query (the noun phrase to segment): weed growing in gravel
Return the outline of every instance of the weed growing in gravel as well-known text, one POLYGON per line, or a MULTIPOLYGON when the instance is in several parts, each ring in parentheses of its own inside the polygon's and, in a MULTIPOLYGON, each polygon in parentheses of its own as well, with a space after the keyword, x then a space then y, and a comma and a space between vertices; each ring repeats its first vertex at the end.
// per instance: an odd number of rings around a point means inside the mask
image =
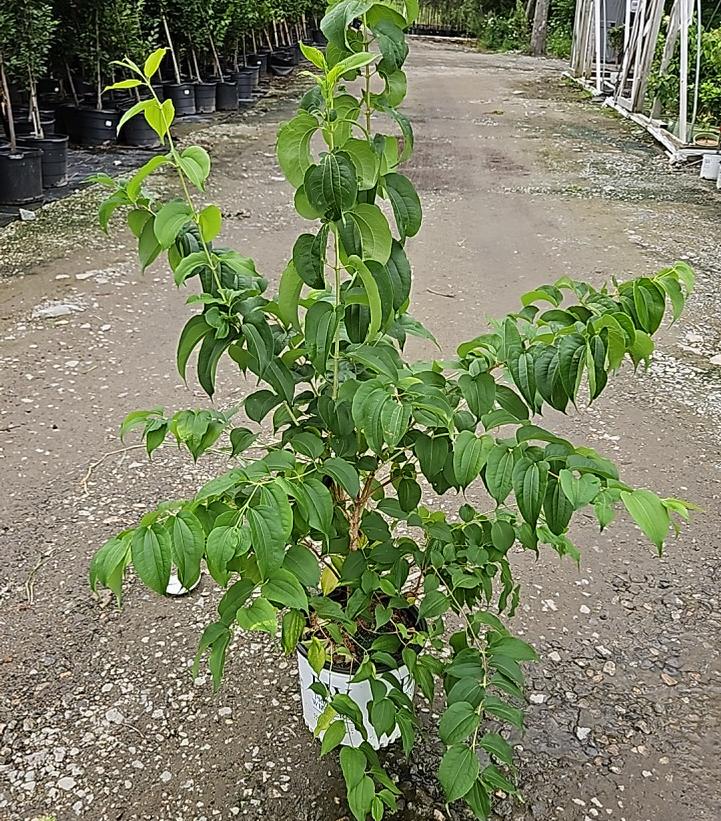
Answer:
MULTIPOLYGON (((421 203, 409 179, 399 170, 413 152, 412 126, 399 108, 406 94, 404 30, 412 23, 416 4, 342 0, 331 6, 321 25, 329 43, 325 51, 303 45, 316 83, 278 134, 278 160, 309 230, 297 238, 277 292, 270 295, 252 260, 217 243, 223 220, 217 205, 196 206, 210 172, 210 158, 200 146, 177 150, 171 135, 173 105, 150 96, 125 116, 144 115, 168 148, 124 183, 101 178, 111 191, 100 212, 104 228, 114 210, 125 207, 143 268, 165 253, 177 286, 197 284, 188 301, 195 311, 181 333, 176 364, 182 377, 196 348, 198 381, 212 397, 218 363, 225 356, 258 385, 242 401, 246 418, 258 426, 270 420, 274 439, 257 459, 247 456, 258 430, 235 422, 235 410, 139 410, 127 416, 121 432, 140 427, 150 455, 170 436, 196 459, 211 449, 225 448, 232 466, 186 501, 164 503, 97 551, 90 578, 119 594, 128 564, 149 588, 164 595, 174 566, 184 588, 192 588, 204 568, 224 591, 217 617, 202 634, 195 669, 206 654, 216 687, 220 682, 234 629, 266 631, 308 671, 305 720, 319 738, 321 756, 339 748, 350 810, 356 819, 381 819, 395 807, 399 790, 375 750, 398 736, 406 755, 412 755, 417 729, 416 689, 429 703, 441 694, 444 704, 438 731, 445 750, 437 772, 448 802, 463 800, 480 819, 488 817, 494 792, 515 793, 513 750, 506 730, 523 727, 523 664, 537 657, 506 625, 521 600, 511 565, 518 550, 552 550, 577 562, 581 553, 567 535, 575 513, 593 514, 603 530, 623 507, 659 551, 688 505, 626 484, 613 463, 588 447, 577 446, 539 424, 545 406, 564 411, 587 395, 592 402, 627 358, 636 367, 648 360, 668 303, 676 319, 694 282, 686 264, 599 289, 566 277, 523 295, 520 308, 469 340, 450 359, 411 363, 402 356, 408 336, 434 338, 409 312, 412 278, 406 249, 422 225, 421 203), (161 165, 174 168, 185 196, 157 202, 143 190, 144 181, 161 165), (459 499, 457 512, 449 517, 431 498, 429 491, 459 499)), ((158 50, 140 68, 128 60, 120 64, 131 76, 116 87, 145 86, 147 93, 165 51, 158 50)))

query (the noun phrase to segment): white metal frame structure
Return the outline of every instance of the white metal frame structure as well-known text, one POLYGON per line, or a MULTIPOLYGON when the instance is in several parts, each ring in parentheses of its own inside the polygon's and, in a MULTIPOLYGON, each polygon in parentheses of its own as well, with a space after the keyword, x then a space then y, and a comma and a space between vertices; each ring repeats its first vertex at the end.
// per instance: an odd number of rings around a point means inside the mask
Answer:
POLYGON ((660 119, 661 103, 656 97, 648 114, 643 112, 656 47, 664 12, 665 0, 625 0, 625 22, 623 58, 620 69, 614 78, 604 59, 607 52, 604 42, 604 5, 607 0, 577 0, 570 75, 588 89, 598 94, 608 93, 605 104, 641 125, 665 147, 673 160, 686 159, 716 150, 693 144, 697 94, 700 45, 696 43, 696 82, 692 120, 688 121, 689 86, 688 81, 689 55, 689 32, 695 13, 700 17, 700 9, 694 0, 674 0, 669 17, 669 23, 660 66, 660 74, 667 74, 678 44, 680 50, 678 135, 671 133, 660 119))

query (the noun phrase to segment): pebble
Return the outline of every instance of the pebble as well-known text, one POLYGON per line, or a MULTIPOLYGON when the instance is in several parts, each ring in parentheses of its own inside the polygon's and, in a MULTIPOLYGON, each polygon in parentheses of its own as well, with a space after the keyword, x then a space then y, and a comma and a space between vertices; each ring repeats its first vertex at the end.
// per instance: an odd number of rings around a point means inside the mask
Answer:
POLYGON ((76 783, 75 778, 68 776, 66 776, 59 779, 56 785, 61 789, 65 791, 70 791, 75 787, 76 783))

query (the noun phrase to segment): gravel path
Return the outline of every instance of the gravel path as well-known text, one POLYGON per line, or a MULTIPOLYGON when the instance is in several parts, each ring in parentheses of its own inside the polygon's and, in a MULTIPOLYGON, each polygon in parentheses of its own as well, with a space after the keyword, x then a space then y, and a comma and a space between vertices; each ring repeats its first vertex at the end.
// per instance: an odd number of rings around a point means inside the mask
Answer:
MULTIPOLYGON (((555 423, 566 434, 616 458, 630 481, 693 500, 704 509, 659 561, 624 520, 599 536, 590 521, 573 534, 583 553, 581 568, 545 554, 538 563, 519 553, 517 573, 526 593, 517 622, 543 659, 531 669, 529 728, 518 738, 525 803, 501 804, 501 817, 518 821, 717 821, 721 816, 719 748, 721 717, 720 615, 718 566, 719 412, 721 405, 718 214, 721 196, 689 171, 674 171, 640 131, 593 105, 560 80, 560 64, 469 52, 453 46, 414 40, 408 112, 416 125, 417 151, 409 171, 424 198, 425 231, 409 248, 415 267, 415 314, 435 331, 446 350, 481 330, 486 317, 514 308, 520 293, 565 274, 599 281, 612 274, 651 272, 681 256, 697 267, 699 286, 680 325, 662 332, 655 364, 647 375, 623 372, 601 402, 555 423)), ((163 602, 132 581, 121 614, 106 595, 95 601, 87 588, 87 564, 96 546, 158 500, 187 495, 221 466, 213 457, 195 467, 167 446, 158 451, 150 467, 139 449, 122 449, 116 427, 128 410, 162 404, 177 410, 204 402, 198 386, 184 387, 174 370, 174 345, 188 310, 162 265, 139 277, 128 236, 118 232, 110 244, 94 231, 97 194, 92 189, 47 208, 38 220, 0 232, 0 469, 0 816, 1 821, 29 821, 47 814, 58 820, 197 821, 238 817, 271 821, 337 821, 347 814, 336 762, 316 760, 316 745, 301 724, 294 662, 285 660, 263 639, 238 635, 217 696, 204 675, 194 681, 188 673, 200 629, 209 619, 219 595, 206 580, 188 599, 163 602)), ((253 116, 219 124, 194 134, 213 154, 216 168, 208 196, 223 207, 227 243, 256 258, 259 269, 275 280, 299 227, 273 155, 274 130, 292 109, 292 100, 281 94, 253 116)), ((434 778, 438 749, 428 734, 409 765, 388 754, 408 797, 399 821, 437 821, 467 817, 444 807, 434 778)), ((247 388, 228 367, 219 377, 221 407, 235 401, 247 388)))

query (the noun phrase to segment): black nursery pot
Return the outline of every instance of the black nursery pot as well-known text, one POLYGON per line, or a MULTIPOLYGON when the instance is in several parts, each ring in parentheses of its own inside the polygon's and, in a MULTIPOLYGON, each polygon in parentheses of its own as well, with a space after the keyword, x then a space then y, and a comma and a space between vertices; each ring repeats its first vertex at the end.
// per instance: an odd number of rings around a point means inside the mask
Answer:
POLYGON ((78 118, 78 135, 77 140, 80 144, 93 146, 116 142, 117 137, 117 128, 120 117, 120 112, 113 110, 99 110, 92 108, 82 108, 77 110, 78 118))
POLYGON ((248 67, 257 67, 259 74, 266 74, 268 71, 268 53, 257 53, 248 55, 246 59, 246 63, 248 67))
POLYGON ((282 54, 273 54, 270 59, 270 68, 272 73, 277 76, 287 76, 291 74, 294 68, 293 62, 291 58, 282 54))
POLYGON ((160 142, 155 132, 150 126, 142 114, 138 114, 123 124, 118 136, 121 142, 126 145, 139 147, 154 148, 159 146, 160 142))
POLYGON ((254 70, 246 68, 239 71, 237 77, 238 98, 239 102, 253 102, 253 90, 255 86, 254 81, 256 74, 254 70))
POLYGON ((312 31, 313 39, 313 43, 318 46, 322 46, 323 47, 327 45, 327 39, 323 33, 320 29, 316 29, 312 31))
POLYGON ((12 152, 8 149, 0 151, 0 203, 7 205, 21 205, 41 200, 43 196, 42 175, 42 153, 39 149, 19 147, 16 151, 12 152))
MULTIPOLYGON (((14 122, 16 136, 23 136, 30 135, 33 130, 33 123, 24 117, 14 122)), ((56 127, 55 117, 51 114, 43 113, 41 116, 41 124, 44 134, 51 135, 55 133, 56 127)))
POLYGON ((217 83, 216 96, 216 107, 218 111, 228 111, 237 110, 239 101, 238 82, 226 81, 222 81, 217 83))
POLYGON ((43 188, 48 188, 62 186, 67 183, 67 159, 68 137, 63 135, 51 135, 43 138, 31 137, 18 138, 18 145, 29 148, 40 149, 42 153, 41 160, 42 184, 43 188))
POLYGON ((176 115, 182 116, 187 115, 191 115, 196 113, 196 101, 194 88, 192 83, 169 83, 163 85, 165 99, 170 99, 173 103, 176 115))
POLYGON ((216 94, 217 82, 198 82, 194 84, 195 92, 195 105, 197 113, 212 113, 216 111, 216 94))

